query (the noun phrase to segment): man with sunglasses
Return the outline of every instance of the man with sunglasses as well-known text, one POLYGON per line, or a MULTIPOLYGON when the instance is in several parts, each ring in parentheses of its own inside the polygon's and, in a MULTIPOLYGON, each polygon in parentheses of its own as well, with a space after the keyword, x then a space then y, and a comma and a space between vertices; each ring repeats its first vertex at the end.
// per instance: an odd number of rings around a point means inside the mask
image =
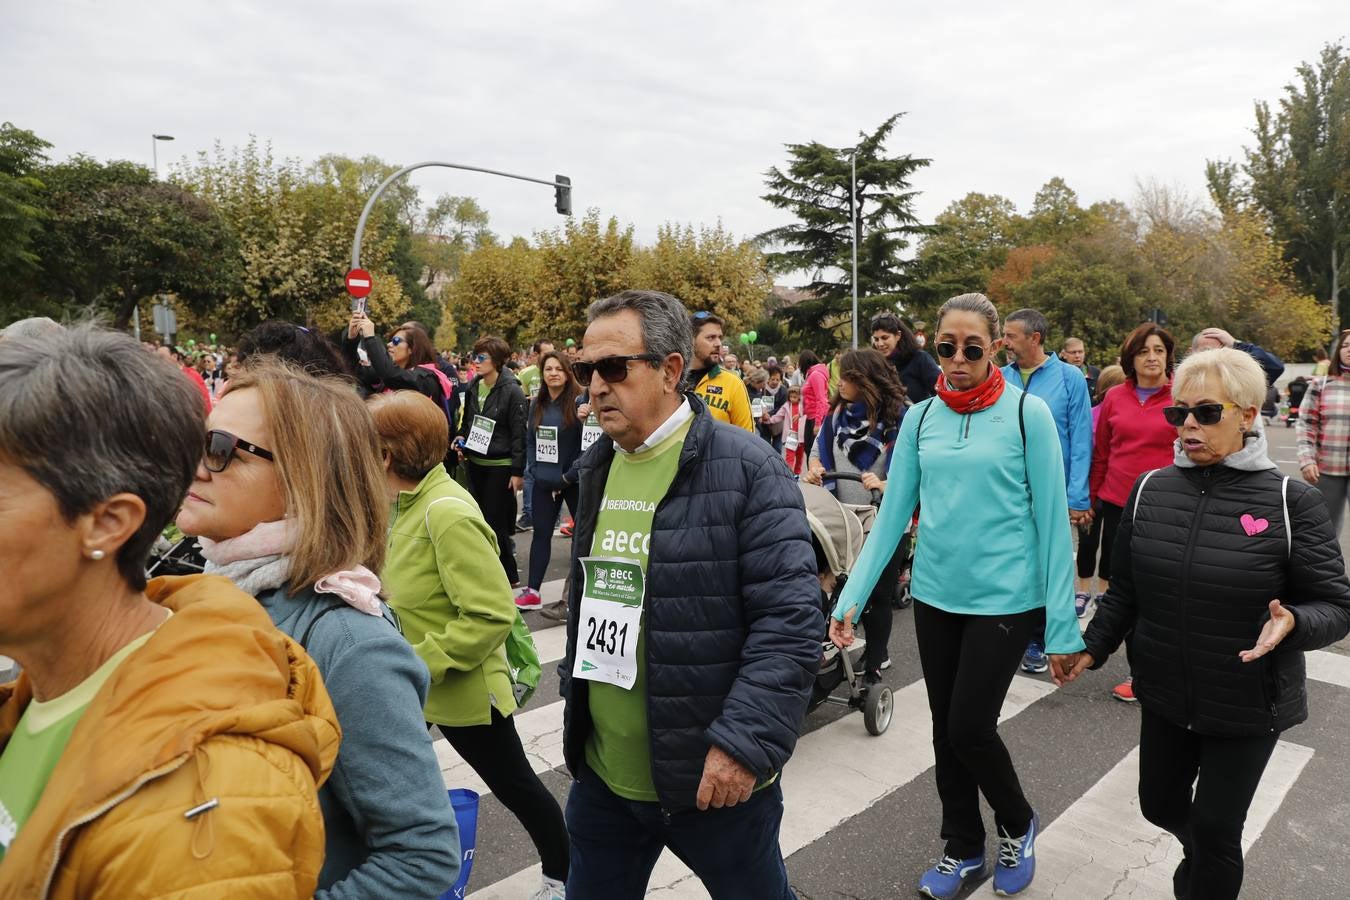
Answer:
POLYGON ((783 810, 779 776, 795 745, 819 659, 823 626, 811 539, 798 486, 770 445, 751 433, 720 423, 697 395, 685 393, 685 362, 693 354, 690 318, 677 298, 652 291, 627 291, 591 305, 583 358, 574 368, 605 433, 578 462, 579 496, 571 573, 567 650, 561 668, 566 762, 574 777, 565 813, 573 850, 567 887, 569 896, 639 900, 662 848, 671 847, 715 898, 791 898, 778 836, 783 810))
MULTIPOLYGON (((1075 526, 1089 525, 1092 520, 1089 486, 1093 435, 1090 398, 1083 372, 1043 349, 1049 330, 1048 319, 1035 309, 1020 309, 1006 317, 1004 333, 1004 349, 1009 361, 1002 371, 1005 379, 1022 386, 1026 392, 1043 399, 1049 407, 1059 435, 1064 464, 1070 523, 1075 526)), ((1029 673, 1044 673, 1049 665, 1044 649, 1044 629, 1042 625, 1033 636, 1023 660, 1022 669, 1029 673)))
POLYGON ((710 312, 700 311, 689 317, 694 335, 693 348, 693 364, 687 380, 694 392, 707 406, 714 418, 753 432, 754 426, 748 392, 743 381, 734 368, 726 369, 722 367, 724 321, 710 312))

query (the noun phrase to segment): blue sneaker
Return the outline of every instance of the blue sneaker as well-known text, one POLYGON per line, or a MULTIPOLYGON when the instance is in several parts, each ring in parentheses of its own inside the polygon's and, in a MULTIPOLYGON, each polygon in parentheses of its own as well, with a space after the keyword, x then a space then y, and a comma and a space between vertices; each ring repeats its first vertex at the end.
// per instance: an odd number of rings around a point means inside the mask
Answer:
POLYGON ((922 876, 918 888, 918 893, 939 900, 951 900, 957 896, 968 881, 983 878, 986 871, 986 862, 983 856, 960 860, 945 854, 942 859, 922 876))
POLYGON ((1089 594, 1085 592, 1079 592, 1075 594, 1075 609, 1076 617, 1080 619, 1085 618, 1091 598, 1089 594))
POLYGON ((1033 639, 1029 644, 1022 661, 1021 668, 1024 672, 1038 674, 1046 672, 1048 668, 1048 662, 1042 642, 1033 639))
POLYGON ((1039 835, 1039 818, 1035 811, 1025 836, 1017 837, 1008 836, 1001 828, 999 832, 999 851, 993 878, 995 895, 1012 896, 1024 891, 1032 882, 1035 872, 1034 844, 1039 835))

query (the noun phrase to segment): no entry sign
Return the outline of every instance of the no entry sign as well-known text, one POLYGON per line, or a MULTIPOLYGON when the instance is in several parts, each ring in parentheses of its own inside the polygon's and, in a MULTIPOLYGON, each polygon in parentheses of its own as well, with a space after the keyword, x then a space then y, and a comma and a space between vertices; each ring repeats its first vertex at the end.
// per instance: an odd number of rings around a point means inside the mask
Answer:
POLYGON ((353 297, 359 299, 365 298, 371 293, 373 285, 373 279, 370 273, 364 269, 356 268, 349 271, 345 277, 345 285, 348 293, 353 297))

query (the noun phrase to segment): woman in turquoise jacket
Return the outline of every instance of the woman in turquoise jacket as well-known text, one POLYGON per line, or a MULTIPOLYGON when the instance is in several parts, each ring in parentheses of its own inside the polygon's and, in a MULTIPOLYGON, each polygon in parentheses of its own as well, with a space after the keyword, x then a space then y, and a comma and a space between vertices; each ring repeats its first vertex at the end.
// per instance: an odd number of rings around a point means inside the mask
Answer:
POLYGON ((889 471, 887 494, 875 525, 834 610, 829 634, 840 647, 853 642, 852 623, 897 545, 917 505, 920 510, 918 548, 912 578, 916 637, 933 719, 937 787, 943 805, 942 838, 947 842, 942 859, 920 879, 919 892, 934 898, 955 898, 967 881, 986 873, 985 834, 979 804, 981 792, 995 812, 999 847, 994 873, 994 890, 1004 896, 1019 893, 1031 883, 1039 821, 1023 793, 1008 751, 996 732, 999 712, 1033 629, 1044 621, 1050 654, 1076 653, 1083 646, 1074 609, 1072 548, 1062 455, 1057 429, 1044 402, 1006 383, 991 358, 1000 341, 996 307, 982 294, 965 294, 946 301, 938 315, 936 347, 943 372, 937 397, 918 403, 904 418, 889 471), (976 565, 950 564, 978 546, 976 565))

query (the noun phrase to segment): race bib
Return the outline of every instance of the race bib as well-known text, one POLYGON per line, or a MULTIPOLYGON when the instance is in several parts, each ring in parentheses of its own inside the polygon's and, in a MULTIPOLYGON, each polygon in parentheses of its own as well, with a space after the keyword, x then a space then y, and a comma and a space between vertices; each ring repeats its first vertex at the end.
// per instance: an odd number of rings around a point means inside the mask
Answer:
POLYGON ((465 445, 468 449, 484 456, 488 451, 495 428, 496 421, 477 414, 474 418, 473 425, 465 445))
POLYGON ((784 437, 784 446, 788 449, 796 449, 799 444, 799 439, 797 431, 795 429, 787 432, 784 437))
POLYGON ((539 426, 536 433, 536 461, 546 463, 559 463, 559 450, 558 429, 554 427, 539 426))
POLYGON ((757 421, 765 414, 765 406, 762 398, 756 398, 751 401, 751 409, 752 419, 757 421))
POLYGON ((535 381, 531 383, 529 390, 529 398, 532 400, 536 399, 540 393, 541 385, 541 381, 535 381))
POLYGON ((598 424, 598 418, 592 413, 587 419, 583 427, 581 439, 581 451, 585 452, 600 438, 603 433, 602 429, 598 424))
POLYGON ((630 691, 636 682, 638 642, 645 583, 642 565, 634 560, 586 557, 579 560, 583 570, 583 584, 573 677, 610 684, 630 691))

